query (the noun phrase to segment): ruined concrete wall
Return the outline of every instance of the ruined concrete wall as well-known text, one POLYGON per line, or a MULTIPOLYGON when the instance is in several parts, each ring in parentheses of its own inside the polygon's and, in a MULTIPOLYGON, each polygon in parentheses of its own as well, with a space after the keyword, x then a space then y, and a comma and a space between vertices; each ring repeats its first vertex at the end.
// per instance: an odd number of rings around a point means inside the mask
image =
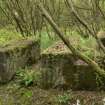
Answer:
POLYGON ((52 88, 58 85, 58 86, 62 84, 63 85, 67 86, 73 89, 82 89, 93 90, 99 87, 98 86, 96 79, 97 79, 96 75, 93 71, 92 68, 87 65, 87 64, 80 60, 76 58, 75 59, 73 55, 72 54, 72 53, 60 53, 56 54, 58 53, 53 53, 49 52, 51 53, 42 53, 41 58, 41 66, 43 78, 42 81, 43 79, 43 87, 46 88, 52 88))
POLYGON ((5 82, 9 81, 12 78, 16 71, 17 70, 20 68, 24 67, 30 64, 30 65, 34 63, 39 59, 40 55, 40 45, 39 41, 35 41, 35 39, 22 39, 24 40, 20 40, 16 42, 12 43, 9 45, 2 48, 0 48, 0 82, 4 83, 5 82))
POLYGON ((53 54, 48 54, 44 53, 42 54, 41 55, 41 65, 42 79, 42 86, 45 88, 51 88, 52 87, 53 88, 57 86, 59 83, 59 85, 64 83, 65 82, 62 74, 62 69, 64 65, 64 61, 65 63, 64 59, 66 58, 69 59, 67 55, 66 57, 63 53, 63 57, 62 54, 55 54, 57 53, 53 54))

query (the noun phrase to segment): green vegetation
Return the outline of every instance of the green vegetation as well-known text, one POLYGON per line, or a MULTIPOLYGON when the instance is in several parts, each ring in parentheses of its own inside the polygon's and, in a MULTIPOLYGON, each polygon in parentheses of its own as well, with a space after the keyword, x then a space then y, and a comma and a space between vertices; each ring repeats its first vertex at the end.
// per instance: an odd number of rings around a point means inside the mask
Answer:
POLYGON ((57 38, 54 37, 54 32, 51 35, 52 38, 49 37, 48 33, 46 31, 44 31, 41 33, 41 48, 43 50, 51 46, 53 44, 58 40, 57 38), (53 37, 52 36, 53 36, 53 37))
POLYGON ((3 29, 5 28, 1 29, 0 30, 0 46, 6 45, 7 44, 13 41, 15 41, 23 38, 20 34, 13 30, 3 29))
MULTIPOLYGON (((93 49, 97 49, 95 48, 99 49, 97 48, 97 44, 94 38, 91 37, 89 38, 80 37, 83 36, 79 34, 75 31, 72 31, 72 33, 67 32, 66 35, 70 40, 71 41, 72 41, 73 46, 77 47, 75 48, 81 51, 85 50, 83 51, 85 51, 85 55, 90 56, 88 57, 93 58, 93 55, 98 56, 100 56, 100 53, 93 49)), ((19 33, 14 30, 9 29, 5 28, 7 29, 2 28, 4 29, 0 29, 0 46, 4 46, 12 42, 16 42, 15 41, 20 39, 24 39, 24 37, 22 37, 20 33, 19 33)), ((59 37, 58 39, 53 31, 50 36, 49 38, 49 35, 44 29, 41 33, 41 49, 43 50, 49 47, 55 43, 55 42, 59 41, 59 37)), ((30 38, 32 37, 32 38, 35 36, 29 36, 31 37, 27 37, 30 38)))
POLYGON ((37 70, 33 71, 35 70, 28 68, 23 69, 17 70, 17 71, 16 75, 18 79, 18 83, 21 85, 26 87, 34 85, 38 85, 40 81, 41 75, 41 73, 37 70))
POLYGON ((61 105, 69 105, 71 100, 73 97, 72 96, 72 92, 71 91, 69 92, 65 92, 61 95, 58 95, 57 98, 57 102, 61 105))
MULTIPOLYGON (((12 42, 16 42, 14 41, 27 38, 34 38, 35 36, 24 37, 18 32, 16 32, 13 28, 13 30, 5 28, 1 28, 3 29, 0 29, 0 45, 1 47, 6 45, 12 42)), ((55 44, 53 43, 57 41, 58 40, 54 37, 54 33, 53 32, 51 36, 53 36, 52 40, 51 37, 50 39, 48 33, 46 31, 42 31, 41 36, 41 49, 45 49, 49 47, 50 45, 55 44)))

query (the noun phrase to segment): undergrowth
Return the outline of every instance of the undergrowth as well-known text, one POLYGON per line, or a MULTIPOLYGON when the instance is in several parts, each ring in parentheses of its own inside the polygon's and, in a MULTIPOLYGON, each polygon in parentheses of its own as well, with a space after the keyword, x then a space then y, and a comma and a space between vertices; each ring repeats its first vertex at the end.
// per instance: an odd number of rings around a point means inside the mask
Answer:
POLYGON ((30 86, 35 85, 39 85, 40 80, 41 76, 41 73, 38 71, 32 69, 26 68, 24 69, 17 70, 16 75, 17 80, 20 85, 23 86, 27 87, 30 86))
POLYGON ((20 34, 13 30, 9 30, 2 28, 4 29, 0 29, 0 46, 7 44, 11 41, 21 39, 23 38, 20 34))

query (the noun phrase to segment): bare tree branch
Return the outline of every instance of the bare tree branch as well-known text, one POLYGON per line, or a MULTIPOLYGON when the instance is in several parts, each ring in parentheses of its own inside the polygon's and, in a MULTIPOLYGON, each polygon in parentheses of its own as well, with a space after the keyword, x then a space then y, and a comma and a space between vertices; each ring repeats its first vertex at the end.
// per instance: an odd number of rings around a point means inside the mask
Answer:
POLYGON ((75 12, 74 6, 72 2, 72 0, 66 0, 67 3, 69 7, 72 11, 73 14, 77 19, 89 32, 96 40, 99 46, 105 54, 105 48, 100 39, 98 38, 96 32, 95 34, 93 30, 91 30, 91 29, 86 22, 87 21, 85 21, 82 19, 81 18, 76 11, 75 12))

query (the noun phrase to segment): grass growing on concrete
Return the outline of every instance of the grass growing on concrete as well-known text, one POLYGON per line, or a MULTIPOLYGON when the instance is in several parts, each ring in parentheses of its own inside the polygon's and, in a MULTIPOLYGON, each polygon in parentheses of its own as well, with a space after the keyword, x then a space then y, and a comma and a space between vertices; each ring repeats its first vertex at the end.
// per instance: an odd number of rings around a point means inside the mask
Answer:
MULTIPOLYGON (((90 38, 86 38, 80 37, 82 36, 77 33, 78 32, 73 31, 70 33, 68 32, 65 34, 70 40, 76 48, 81 49, 81 47, 84 48, 89 48, 94 49, 94 48, 96 44, 95 39, 91 37, 90 38)), ((23 36, 15 30, 10 28, 11 29, 7 28, 4 28, 0 29, 0 46, 5 45, 11 42, 17 40, 22 39, 25 37, 21 37, 23 36)), ((60 40, 55 33, 51 30, 50 31, 48 34, 46 30, 42 30, 41 35, 41 49, 43 50, 49 47, 56 42, 60 40), (50 33, 50 38, 49 36, 50 33)), ((31 37, 33 37, 32 35, 31 37)))
MULTIPOLYGON (((0 46, 4 46, 10 43, 20 39, 24 39, 24 38, 20 33, 13 29, 3 28, 1 29, 0 30, 0 46)), ((55 38, 51 39, 48 37, 48 33, 46 31, 42 31, 41 35, 42 33, 41 38, 41 49, 46 49, 47 48, 55 42, 57 40, 55 38)), ((30 36, 27 38, 37 38, 34 36, 30 36)))
MULTIPOLYGON (((81 37, 82 36, 75 31, 71 31, 73 32, 66 32, 65 34, 73 45, 74 47, 75 45, 75 48, 81 51, 85 51, 84 52, 85 55, 91 57, 89 58, 93 58, 93 56, 94 54, 94 57, 99 56, 100 56, 100 55, 99 51, 95 50, 97 46, 95 39, 92 37, 87 38, 81 37)), ((15 30, 14 29, 10 29, 7 27, 8 28, 4 28, 0 29, 0 47, 7 45, 12 42, 15 42, 17 40, 24 39, 24 37, 22 37, 22 35, 15 30)), ((42 51, 46 49, 52 45, 56 42, 60 41, 60 40, 55 33, 51 30, 50 29, 49 34, 46 30, 42 30, 41 35, 41 49, 42 51), (50 33, 50 38, 49 36, 50 33)), ((30 37, 25 37, 28 38, 37 38, 34 36, 28 36, 30 37)))

